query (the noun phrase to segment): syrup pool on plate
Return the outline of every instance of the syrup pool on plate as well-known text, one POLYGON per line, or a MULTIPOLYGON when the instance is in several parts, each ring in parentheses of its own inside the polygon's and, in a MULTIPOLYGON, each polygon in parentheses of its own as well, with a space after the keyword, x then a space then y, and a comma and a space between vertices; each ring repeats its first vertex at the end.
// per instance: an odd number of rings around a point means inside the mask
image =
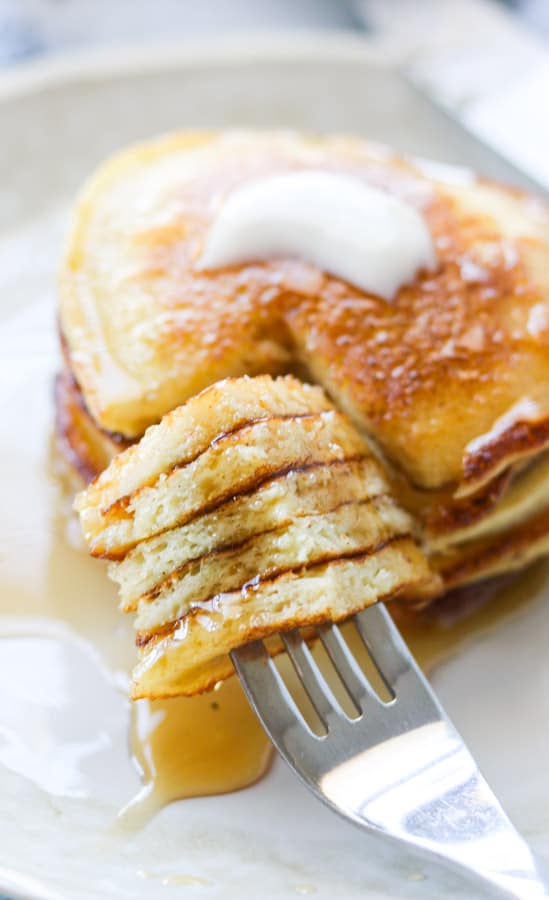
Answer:
POLYGON ((164 700, 140 700, 133 704, 131 714, 131 748, 144 782, 143 789, 120 814, 119 823, 132 827, 140 824, 165 804, 180 798, 225 793, 243 788, 257 781, 266 772, 272 757, 272 749, 269 741, 250 707, 236 677, 220 684, 218 690, 188 698, 175 698, 164 700))

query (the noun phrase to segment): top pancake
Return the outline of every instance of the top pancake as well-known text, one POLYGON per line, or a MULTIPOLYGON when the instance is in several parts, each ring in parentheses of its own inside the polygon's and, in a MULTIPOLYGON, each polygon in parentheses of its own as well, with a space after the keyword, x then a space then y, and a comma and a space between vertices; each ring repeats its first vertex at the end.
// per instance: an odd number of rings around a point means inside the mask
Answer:
POLYGON ((445 171, 411 164, 363 141, 344 138, 309 139, 295 134, 242 133, 180 134, 126 151, 104 166, 86 188, 78 205, 61 277, 61 326, 68 345, 69 363, 93 415, 102 427, 131 438, 206 386, 223 377, 295 370, 322 384, 357 421, 411 485, 428 489, 445 487, 466 495, 514 462, 545 446, 549 439, 549 211, 540 202, 515 191, 445 171), (208 274, 194 270, 210 224, 231 190, 250 179, 298 168, 328 169, 353 174, 402 197, 421 208, 434 238, 438 259, 437 272, 421 273, 388 304, 298 260, 265 261, 208 274))

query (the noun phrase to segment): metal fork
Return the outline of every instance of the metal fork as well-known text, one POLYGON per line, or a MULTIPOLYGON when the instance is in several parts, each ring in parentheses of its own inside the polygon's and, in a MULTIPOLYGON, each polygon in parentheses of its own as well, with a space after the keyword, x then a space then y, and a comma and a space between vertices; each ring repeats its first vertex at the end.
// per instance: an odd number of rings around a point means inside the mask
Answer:
POLYGON ((358 713, 355 719, 346 714, 325 679, 306 642, 297 630, 280 635, 294 668, 326 731, 318 736, 307 723, 262 641, 256 641, 231 652, 232 660, 250 702, 276 748, 300 779, 332 809, 373 833, 400 841, 422 854, 461 871, 501 895, 524 899, 549 897, 532 854, 507 817, 414 660, 385 607, 379 603, 353 616, 358 632, 393 699, 383 702, 360 666, 337 625, 321 626, 319 636, 358 713))

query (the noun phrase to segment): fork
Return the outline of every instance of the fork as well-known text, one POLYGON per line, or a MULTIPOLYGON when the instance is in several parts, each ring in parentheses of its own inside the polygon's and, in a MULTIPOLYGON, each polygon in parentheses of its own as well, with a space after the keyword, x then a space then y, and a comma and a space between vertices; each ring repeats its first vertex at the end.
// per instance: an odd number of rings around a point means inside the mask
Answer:
POLYGON ((299 710, 283 678, 261 640, 231 651, 232 660, 249 700, 275 747, 301 780, 328 806, 368 831, 399 841, 426 857, 450 866, 503 896, 525 899, 548 897, 538 866, 525 842, 512 825, 419 668, 382 602, 353 616, 358 633, 392 698, 382 702, 336 624, 320 626, 317 633, 357 712, 355 719, 343 710, 299 630, 279 634, 292 665, 323 726, 325 734, 315 733, 299 710))

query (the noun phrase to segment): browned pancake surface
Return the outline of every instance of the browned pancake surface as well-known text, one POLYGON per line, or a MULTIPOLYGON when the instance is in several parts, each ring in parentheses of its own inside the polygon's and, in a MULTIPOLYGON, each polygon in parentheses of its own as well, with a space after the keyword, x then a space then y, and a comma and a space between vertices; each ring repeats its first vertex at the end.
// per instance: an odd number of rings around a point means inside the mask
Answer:
POLYGON ((549 393, 549 216, 545 207, 518 192, 472 180, 458 186, 433 179, 389 153, 383 155, 366 142, 343 138, 312 139, 286 134, 230 133, 176 136, 129 150, 105 166, 88 186, 78 210, 62 277, 62 325, 69 347, 71 363, 95 418, 106 428, 133 437, 166 412, 222 376, 305 368, 313 379, 325 386, 415 486, 430 489, 484 482, 520 455, 534 452, 547 442, 547 397, 549 393), (439 255, 436 273, 420 273, 390 304, 295 260, 261 262, 213 273, 198 273, 195 266, 213 217, 227 195, 241 183, 275 172, 303 168, 322 168, 347 172, 406 198, 423 210, 439 255), (526 397, 530 410, 480 447, 470 445, 490 432, 496 421, 526 397))

